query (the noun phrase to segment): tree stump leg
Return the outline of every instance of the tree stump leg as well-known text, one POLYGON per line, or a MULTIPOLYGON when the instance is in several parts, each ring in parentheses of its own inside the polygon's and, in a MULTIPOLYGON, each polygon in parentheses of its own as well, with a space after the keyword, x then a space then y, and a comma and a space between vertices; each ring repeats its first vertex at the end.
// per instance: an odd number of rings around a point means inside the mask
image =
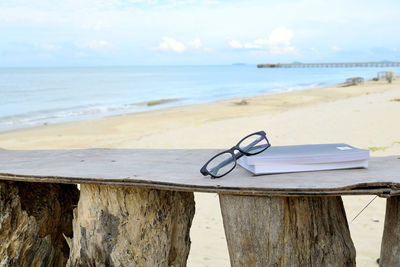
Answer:
POLYGON ((73 208, 78 202, 79 192, 75 185, 40 183, 16 182, 0 181, 0 266, 65 266, 69 253, 69 248, 63 235, 72 237, 72 228, 73 208))
POLYGON ((67 266, 186 266, 186 261, 189 253, 190 243, 189 232, 195 209, 193 193, 169 191, 118 186, 82 184, 80 198, 78 206, 74 213, 73 227, 74 235, 71 241, 71 251, 67 266))
POLYGON ((387 199, 384 229, 382 240, 381 248, 379 265, 384 267, 389 266, 400 266, 400 196, 395 196, 387 199))
POLYGON ((351 239, 347 221, 341 197, 266 197, 231 195, 220 194, 220 203, 226 237, 230 256, 231 266, 355 266, 355 249, 351 239))

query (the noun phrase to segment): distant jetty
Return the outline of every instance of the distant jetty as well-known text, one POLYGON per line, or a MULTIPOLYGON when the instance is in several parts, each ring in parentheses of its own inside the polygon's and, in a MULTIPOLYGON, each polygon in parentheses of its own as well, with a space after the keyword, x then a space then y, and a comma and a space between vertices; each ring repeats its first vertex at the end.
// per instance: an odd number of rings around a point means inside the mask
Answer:
POLYGON ((259 64, 258 63, 257 68, 318 68, 341 67, 345 68, 344 67, 348 68, 357 67, 400 67, 400 62, 344 62, 342 63, 301 63, 283 64, 279 63, 275 64, 259 64))

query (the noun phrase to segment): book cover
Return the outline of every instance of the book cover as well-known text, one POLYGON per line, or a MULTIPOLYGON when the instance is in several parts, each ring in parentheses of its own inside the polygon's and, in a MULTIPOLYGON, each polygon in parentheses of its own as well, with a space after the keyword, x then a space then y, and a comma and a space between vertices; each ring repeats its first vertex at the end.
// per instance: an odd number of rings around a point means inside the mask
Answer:
POLYGON ((281 146, 272 146, 263 152, 253 156, 244 156, 238 161, 248 165, 263 165, 273 163, 307 164, 325 163, 329 163, 351 161, 364 160, 369 159, 369 150, 359 149, 349 145, 341 143, 337 143, 333 144, 319 144, 303 145, 281 146))

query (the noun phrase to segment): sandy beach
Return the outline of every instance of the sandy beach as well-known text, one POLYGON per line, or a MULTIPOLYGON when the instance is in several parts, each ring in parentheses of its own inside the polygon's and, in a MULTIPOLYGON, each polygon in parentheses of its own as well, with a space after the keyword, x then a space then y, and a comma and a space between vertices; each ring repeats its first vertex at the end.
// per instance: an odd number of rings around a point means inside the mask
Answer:
MULTIPOLYGON (((7 149, 44 149, 105 147, 124 148, 229 148, 244 136, 257 130, 265 130, 272 145, 284 145, 344 142, 360 148, 371 149, 371 156, 400 155, 400 78, 391 83, 368 81, 361 85, 346 87, 337 85, 316 89, 220 101, 211 103, 177 107, 149 112, 57 124, 48 124, 38 127, 0 133, 0 147, 7 149)), ((229 266, 229 259, 219 206, 218 195, 201 193, 195 194, 196 212, 191 230, 192 247, 187 266, 229 266)), ((374 196, 348 196, 343 197, 351 234, 357 253, 357 266, 377 266, 376 259, 379 257, 385 210, 385 199, 377 198, 354 222, 350 221, 374 196)))

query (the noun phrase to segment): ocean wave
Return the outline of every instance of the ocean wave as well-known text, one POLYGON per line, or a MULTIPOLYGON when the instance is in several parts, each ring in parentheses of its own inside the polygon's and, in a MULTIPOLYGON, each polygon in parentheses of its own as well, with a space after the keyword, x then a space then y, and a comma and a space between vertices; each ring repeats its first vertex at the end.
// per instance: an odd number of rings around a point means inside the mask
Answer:
POLYGON ((172 99, 159 99, 147 101, 134 103, 130 104, 132 106, 150 106, 148 107, 162 105, 174 102, 177 102, 183 100, 179 98, 174 98, 172 99))
POLYGON ((297 86, 281 87, 275 88, 273 89, 263 90, 262 93, 272 94, 288 92, 295 91, 299 91, 313 89, 322 87, 328 85, 325 83, 311 83, 313 84, 295 85, 297 86))
POLYGON ((130 113, 139 112, 149 110, 179 101, 182 99, 156 99, 154 100, 144 101, 130 104, 112 105, 102 105, 80 106, 75 106, 70 108, 58 109, 48 109, 39 111, 0 117, 0 131, 4 131, 17 128, 37 126, 40 125, 74 120, 94 118, 108 116, 130 113))

